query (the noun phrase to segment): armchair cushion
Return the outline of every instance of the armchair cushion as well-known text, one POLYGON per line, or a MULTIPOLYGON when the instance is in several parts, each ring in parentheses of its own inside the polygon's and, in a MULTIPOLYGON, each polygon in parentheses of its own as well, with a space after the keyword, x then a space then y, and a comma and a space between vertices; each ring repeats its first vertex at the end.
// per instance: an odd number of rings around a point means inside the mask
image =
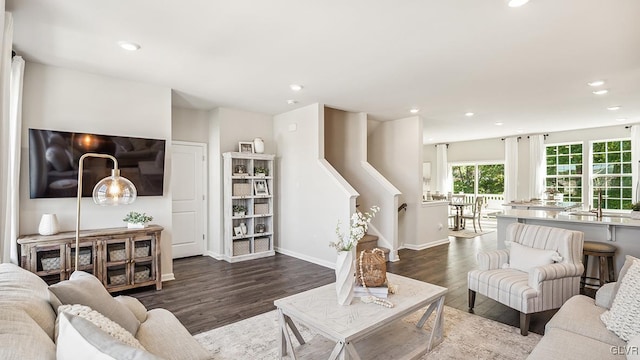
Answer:
POLYGON ((509 267, 515 269, 527 272, 536 267, 553 263, 555 258, 556 258, 560 255, 554 250, 539 249, 521 245, 517 243, 512 243, 509 255, 509 267))

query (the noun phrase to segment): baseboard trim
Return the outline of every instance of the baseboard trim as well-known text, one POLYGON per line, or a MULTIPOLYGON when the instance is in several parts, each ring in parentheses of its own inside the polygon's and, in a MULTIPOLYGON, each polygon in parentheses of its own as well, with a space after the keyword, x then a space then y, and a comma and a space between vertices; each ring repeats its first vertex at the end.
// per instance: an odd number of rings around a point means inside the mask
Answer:
POLYGON ((327 262, 327 261, 295 252, 276 247, 275 251, 284 255, 293 257, 313 263, 319 265, 332 269, 335 269, 335 263, 331 262, 327 262))
POLYGON ((174 273, 170 273, 166 274, 162 274, 161 276, 161 280, 162 282, 175 280, 175 278, 174 273))
POLYGON ((217 260, 224 260, 224 256, 221 254, 216 253, 211 251, 207 251, 202 255, 204 256, 208 256, 213 258, 217 260))
POLYGON ((450 243, 450 241, 447 236, 447 238, 424 244, 418 245, 408 244, 404 244, 403 247, 404 248, 411 250, 415 250, 417 251, 422 250, 433 247, 450 243))

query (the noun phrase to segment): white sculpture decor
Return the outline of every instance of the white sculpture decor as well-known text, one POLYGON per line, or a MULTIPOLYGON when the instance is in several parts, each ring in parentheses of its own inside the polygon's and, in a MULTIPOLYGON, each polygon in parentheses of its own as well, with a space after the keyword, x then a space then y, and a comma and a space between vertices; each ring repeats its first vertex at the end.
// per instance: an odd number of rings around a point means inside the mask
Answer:
POLYGON ((340 231, 340 220, 336 227, 336 233, 338 237, 338 242, 330 242, 330 246, 335 248, 338 251, 335 271, 336 275, 336 292, 339 305, 350 305, 354 295, 355 276, 356 268, 355 264, 357 243, 365 234, 372 219, 380 209, 378 206, 372 206, 369 212, 362 213, 357 210, 351 217, 351 225, 349 229, 349 236, 345 237, 340 231))
POLYGON ((40 235, 53 235, 59 233, 59 226, 56 214, 43 214, 40 222, 38 230, 40 235))
POLYGON ((264 153, 264 142, 262 138, 261 138, 258 137, 253 140, 254 144, 254 152, 260 154, 264 153))

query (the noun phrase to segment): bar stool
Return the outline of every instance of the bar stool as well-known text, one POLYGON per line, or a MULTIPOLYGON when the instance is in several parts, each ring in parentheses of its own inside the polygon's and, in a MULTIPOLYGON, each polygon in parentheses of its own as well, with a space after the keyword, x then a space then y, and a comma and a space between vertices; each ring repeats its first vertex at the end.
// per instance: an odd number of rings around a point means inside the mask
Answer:
POLYGON ((581 289, 583 289, 587 279, 595 279, 597 278, 587 277, 587 269, 589 256, 595 257, 595 260, 597 260, 599 285, 602 286, 605 282, 605 267, 608 271, 608 282, 612 282, 615 281, 614 266, 614 258, 617 248, 611 244, 600 242, 588 241, 584 241, 583 252, 583 263, 585 268, 582 276, 581 289))

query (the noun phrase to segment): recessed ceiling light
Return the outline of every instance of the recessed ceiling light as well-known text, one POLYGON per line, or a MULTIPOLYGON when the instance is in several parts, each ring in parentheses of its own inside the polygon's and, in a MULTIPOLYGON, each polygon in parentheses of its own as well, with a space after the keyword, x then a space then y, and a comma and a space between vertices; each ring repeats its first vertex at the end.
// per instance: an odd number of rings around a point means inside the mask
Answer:
POLYGON ((505 123, 501 122, 495 122, 495 125, 497 126, 501 126, 505 123))
POLYGON ((600 90, 596 90, 591 93, 598 95, 603 95, 608 93, 608 90, 606 89, 602 89, 600 90))
POLYGON ((613 106, 610 106, 606 108, 611 111, 615 111, 621 109, 621 106, 617 105, 613 106))
POLYGON ((295 91, 299 91, 303 89, 303 86, 298 84, 291 84, 290 87, 291 90, 295 91))
POLYGON ((517 129, 516 132, 519 133, 523 133, 523 130, 521 129, 517 129))
POLYGON ((287 104, 291 104, 290 105, 298 103, 298 101, 297 100, 289 99, 288 101, 287 99, 287 104))
POLYGON ((140 49, 141 47, 140 45, 132 42, 126 41, 119 41, 118 44, 121 48, 130 51, 135 51, 140 49))
POLYGON ((428 141, 432 141, 435 139, 433 138, 428 138, 428 141))
POLYGON ((529 2, 529 0, 511 0, 508 2, 508 6, 511 7, 519 7, 529 2))
POLYGON ((604 85, 605 82, 602 80, 595 80, 597 81, 589 82, 588 85, 592 87, 596 87, 604 85))
POLYGON ((473 112, 466 112, 464 115, 467 117, 471 117, 475 115, 473 112))
POLYGON ((409 110, 411 112, 409 113, 415 114, 419 112, 421 110, 418 108, 413 108, 409 110))
POLYGON ((621 122, 625 121, 628 119, 626 118, 617 118, 616 121, 621 122))

